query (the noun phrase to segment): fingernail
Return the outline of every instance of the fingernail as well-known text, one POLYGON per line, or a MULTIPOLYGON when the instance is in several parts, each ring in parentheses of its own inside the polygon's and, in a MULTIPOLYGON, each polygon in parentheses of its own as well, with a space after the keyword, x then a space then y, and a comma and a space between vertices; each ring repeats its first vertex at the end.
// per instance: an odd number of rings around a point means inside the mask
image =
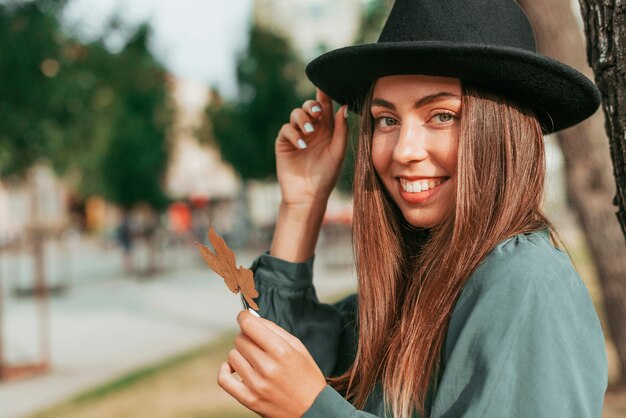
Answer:
POLYGON ((300 149, 306 149, 307 147, 307 146, 306 142, 302 139, 298 139, 297 143, 300 149))
POLYGON ((307 122, 307 123, 304 124, 304 131, 308 133, 310 133, 314 132, 314 128, 312 124, 307 122))
POLYGON ((322 110, 320 106, 319 106, 316 105, 311 108, 312 113, 317 113, 322 111, 320 110, 322 110))
POLYGON ((346 118, 347 119, 349 115, 348 110, 348 109, 347 105, 344 109, 344 118, 346 118))
POLYGON ((248 310, 250 313, 258 318, 260 318, 260 316, 256 311, 251 308, 248 308, 248 310))

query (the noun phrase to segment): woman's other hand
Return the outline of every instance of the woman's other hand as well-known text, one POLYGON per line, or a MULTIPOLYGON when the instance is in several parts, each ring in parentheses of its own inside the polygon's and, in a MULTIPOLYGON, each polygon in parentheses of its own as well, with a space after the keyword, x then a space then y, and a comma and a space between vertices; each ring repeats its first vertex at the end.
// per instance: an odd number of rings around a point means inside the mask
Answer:
POLYGON ((289 123, 284 124, 278 134, 275 145, 277 165, 277 176, 281 188, 283 205, 290 207, 326 206, 326 202, 336 183, 345 154, 348 132, 346 117, 347 113, 347 106, 343 106, 334 114, 331 98, 318 89, 315 100, 307 100, 301 108, 294 109, 291 114, 289 123))
POLYGON ((273 323, 264 319, 255 317, 247 311, 241 311, 237 318, 241 331, 235 340, 235 346, 229 354, 228 361, 221 365, 218 375, 218 384, 229 394, 242 404, 263 417, 300 417, 307 411, 318 395, 326 387, 326 380, 310 354, 298 339, 273 323), (237 378, 235 372, 241 379, 237 378))

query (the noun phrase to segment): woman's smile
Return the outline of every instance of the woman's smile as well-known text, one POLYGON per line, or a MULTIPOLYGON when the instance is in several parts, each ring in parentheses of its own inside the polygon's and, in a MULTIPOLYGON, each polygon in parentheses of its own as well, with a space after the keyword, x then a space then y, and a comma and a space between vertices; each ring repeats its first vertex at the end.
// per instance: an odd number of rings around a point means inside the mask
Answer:
POLYGON ((398 177, 399 193, 400 197, 408 203, 425 203, 439 192, 449 177, 412 178, 402 177, 398 177))

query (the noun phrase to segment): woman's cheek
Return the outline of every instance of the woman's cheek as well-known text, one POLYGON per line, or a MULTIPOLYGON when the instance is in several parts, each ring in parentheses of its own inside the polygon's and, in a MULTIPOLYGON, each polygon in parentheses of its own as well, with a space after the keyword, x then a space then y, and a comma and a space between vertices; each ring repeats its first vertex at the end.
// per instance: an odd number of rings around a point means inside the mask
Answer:
POLYGON ((384 176, 388 169, 391 162, 393 152, 393 148, 387 143, 383 141, 377 141, 375 137, 372 143, 372 162, 377 173, 380 177, 384 177, 384 176))

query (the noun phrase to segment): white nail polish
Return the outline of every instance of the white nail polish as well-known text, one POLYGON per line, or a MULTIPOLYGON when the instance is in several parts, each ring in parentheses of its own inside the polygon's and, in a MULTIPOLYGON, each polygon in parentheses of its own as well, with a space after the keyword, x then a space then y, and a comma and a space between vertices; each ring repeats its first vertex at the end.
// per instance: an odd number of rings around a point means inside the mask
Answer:
POLYGON ((314 128, 312 124, 307 122, 307 123, 304 124, 304 131, 308 133, 310 133, 314 132, 314 128))
POLYGON ((306 149, 307 147, 307 146, 306 142, 302 139, 298 139, 297 143, 299 148, 302 149, 306 149))
POLYGON ((258 318, 260 318, 260 316, 256 311, 251 308, 248 308, 248 310, 250 313, 258 318))
POLYGON ((348 111, 348 107, 345 107, 344 110, 344 118, 346 118, 347 119, 349 115, 348 111))
POLYGON ((316 105, 311 108, 311 112, 313 113, 317 113, 322 111, 321 107, 316 105))

